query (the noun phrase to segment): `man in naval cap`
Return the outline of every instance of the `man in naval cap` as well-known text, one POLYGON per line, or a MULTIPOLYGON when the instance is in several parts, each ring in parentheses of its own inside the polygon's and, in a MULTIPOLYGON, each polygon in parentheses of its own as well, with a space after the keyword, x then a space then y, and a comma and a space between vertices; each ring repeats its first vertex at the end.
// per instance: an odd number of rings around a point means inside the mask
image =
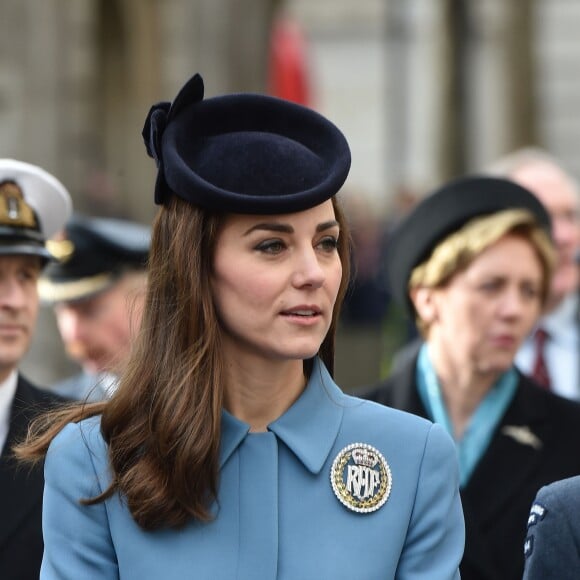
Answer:
POLYGON ((139 324, 146 285, 146 265, 150 241, 150 228, 125 220, 75 215, 66 225, 63 234, 50 243, 49 247, 57 260, 45 270, 39 284, 39 291, 43 301, 53 305, 58 327, 68 355, 82 367, 82 372, 52 386, 53 391, 73 399, 95 401, 107 398, 115 388, 117 375, 128 355, 135 332, 139 324))
POLYGON ((37 282, 42 269, 52 257, 45 247, 45 241, 61 229, 70 215, 72 206, 69 194, 61 182, 40 167, 11 159, 0 159, 0 515, 0 577, 4 580, 29 580, 38 579, 43 550, 41 523, 43 488, 44 484, 42 466, 38 465, 31 470, 18 468, 12 453, 12 446, 25 436, 29 425, 36 414, 63 402, 60 398, 34 386, 19 373, 18 367, 29 347, 34 334, 39 305, 37 282))

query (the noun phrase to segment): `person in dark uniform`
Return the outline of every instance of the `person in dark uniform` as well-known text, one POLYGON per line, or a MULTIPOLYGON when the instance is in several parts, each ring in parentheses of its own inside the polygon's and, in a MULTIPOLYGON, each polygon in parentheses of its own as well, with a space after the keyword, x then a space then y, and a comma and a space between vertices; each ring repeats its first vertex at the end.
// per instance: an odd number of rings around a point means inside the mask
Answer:
POLYGON ((388 274, 396 297, 416 319, 424 340, 412 358, 405 360, 385 382, 358 393, 372 400, 428 418, 444 426, 455 441, 459 463, 461 495, 466 525, 466 547, 461 566, 462 580, 521 580, 524 562, 522 549, 529 507, 539 487, 557 479, 580 474, 580 456, 576 450, 580 435, 580 405, 545 391, 519 372, 513 363, 516 352, 541 313, 549 293, 554 252, 550 237, 550 217, 535 196, 512 181, 492 177, 466 176, 449 182, 424 199, 399 227, 392 238, 388 274))
POLYGON ((18 466, 12 452, 12 446, 24 437, 34 416, 41 411, 50 409, 62 400, 33 385, 18 372, 18 367, 29 347, 34 333, 39 305, 37 283, 41 270, 51 257, 45 246, 45 240, 61 228, 71 211, 71 199, 65 187, 53 176, 37 166, 11 159, 0 159, 0 579, 5 580, 37 580, 39 574, 43 550, 41 523, 43 484, 42 465, 29 471, 18 466))
POLYGON ((46 432, 35 433, 24 451, 42 456, 47 446, 44 524, 46 546, 41 579, 134 579, 289 580, 375 578, 410 580, 456 580, 464 542, 464 528, 458 490, 457 467, 452 441, 441 427, 423 419, 345 395, 333 381, 333 343, 340 305, 348 279, 349 235, 336 197, 350 170, 350 151, 342 132, 318 113, 293 103, 261 95, 239 94, 203 99, 203 81, 198 74, 187 82, 173 102, 154 105, 143 128, 146 147, 159 166, 154 198, 161 207, 153 225, 147 294, 140 333, 113 398, 61 414, 46 432))
POLYGON ((540 489, 531 507, 528 522, 528 533, 524 542, 525 565, 523 580, 576 580, 580 574, 580 475, 552 483, 540 489))
POLYGON ((81 365, 83 371, 51 386, 52 391, 72 399, 95 401, 107 398, 115 387, 117 374, 128 357, 133 338, 139 325, 147 281, 146 266, 150 240, 150 227, 126 220, 92 217, 75 214, 58 238, 49 242, 48 248, 57 259, 44 270, 39 282, 39 293, 42 301, 53 306, 59 331, 66 350, 70 357, 81 365))

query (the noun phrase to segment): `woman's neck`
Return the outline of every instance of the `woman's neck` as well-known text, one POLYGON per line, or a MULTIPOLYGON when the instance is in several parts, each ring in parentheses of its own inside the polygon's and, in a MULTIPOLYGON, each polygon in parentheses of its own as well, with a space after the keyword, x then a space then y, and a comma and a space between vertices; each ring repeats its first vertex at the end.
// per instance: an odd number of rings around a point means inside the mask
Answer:
POLYGON ((290 361, 271 361, 267 362, 247 361, 242 361, 238 358, 226 368, 226 386, 224 396, 224 406, 233 416, 250 425, 250 432, 262 432, 267 430, 267 426, 283 414, 298 398, 306 386, 302 360, 290 361))
POLYGON ((448 358, 435 354, 431 360, 440 386, 442 395, 454 432, 454 436, 457 440, 461 438, 472 416, 480 404, 499 377, 496 373, 480 373, 474 368, 470 368, 466 365, 456 365, 448 358))

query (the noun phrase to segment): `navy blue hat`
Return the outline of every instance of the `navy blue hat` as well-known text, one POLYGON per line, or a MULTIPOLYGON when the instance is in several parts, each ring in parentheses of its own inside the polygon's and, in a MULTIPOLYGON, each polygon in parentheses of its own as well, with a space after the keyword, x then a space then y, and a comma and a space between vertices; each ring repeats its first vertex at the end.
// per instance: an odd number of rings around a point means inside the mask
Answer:
POLYGON ((0 159, 0 255, 30 255, 39 256, 45 262, 52 258, 45 246, 45 241, 62 228, 72 212, 72 202, 68 191, 58 179, 38 166, 12 159, 0 159))
POLYGON ((155 202, 162 205, 172 193, 205 209, 248 214, 288 213, 305 210, 323 202, 337 193, 346 179, 350 166, 350 151, 344 135, 327 119, 310 109, 285 100, 257 94, 236 94, 204 99, 204 86, 201 76, 195 75, 186 83, 172 103, 165 102, 154 105, 149 112, 143 131, 147 152, 157 162, 158 174, 155 189, 155 202))
POLYGON ((136 223, 118 219, 96 218, 76 215, 67 223, 60 239, 48 241, 47 246, 57 260, 46 268, 39 282, 39 295, 44 302, 52 303, 76 301, 91 297, 113 285, 123 273, 129 270, 140 270, 146 267, 150 242, 150 228, 136 223))
POLYGON ((510 209, 526 209, 535 216, 539 225, 551 235, 551 224, 549 215, 535 195, 516 183, 506 179, 478 176, 467 176, 451 181, 424 198, 398 226, 390 237, 387 264, 387 272, 392 291, 398 302, 413 311, 408 294, 408 282, 415 267, 427 260, 438 244, 469 221, 474 218, 510 209))

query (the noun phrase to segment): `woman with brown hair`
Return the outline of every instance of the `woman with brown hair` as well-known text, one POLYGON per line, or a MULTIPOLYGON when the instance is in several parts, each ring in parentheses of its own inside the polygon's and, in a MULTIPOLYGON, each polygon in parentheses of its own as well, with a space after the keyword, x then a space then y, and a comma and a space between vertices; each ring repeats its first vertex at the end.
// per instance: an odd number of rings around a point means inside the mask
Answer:
POLYGON ((197 74, 184 86, 172 104, 162 102, 151 109, 143 132, 147 148, 159 166, 154 198, 161 207, 153 226, 147 295, 140 333, 116 393, 109 402, 71 408, 38 430, 21 449, 21 455, 42 456, 47 450, 44 513, 45 551, 41 579, 193 578, 233 580, 351 578, 456 579, 464 535, 453 446, 443 430, 427 421, 344 395, 332 380, 334 332, 348 273, 349 235, 336 197, 351 165, 348 145, 339 130, 317 113, 289 102, 258 95, 233 95, 203 100, 203 82, 197 74))

